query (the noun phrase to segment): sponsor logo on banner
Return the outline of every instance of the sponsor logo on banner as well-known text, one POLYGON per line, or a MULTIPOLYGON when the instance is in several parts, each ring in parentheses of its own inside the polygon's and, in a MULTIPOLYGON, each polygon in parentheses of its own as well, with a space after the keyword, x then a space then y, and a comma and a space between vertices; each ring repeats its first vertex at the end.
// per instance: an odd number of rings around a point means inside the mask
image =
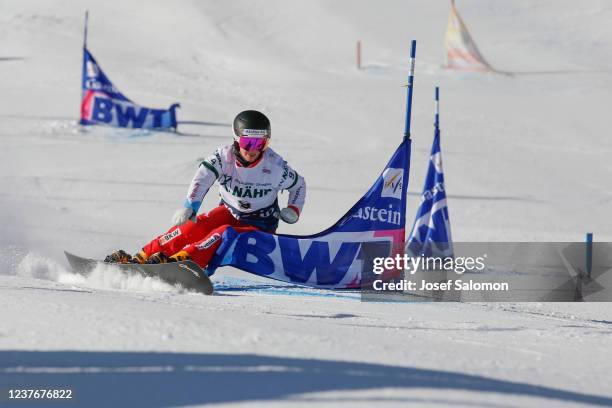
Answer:
POLYGON ((179 228, 176 229, 160 237, 158 241, 160 245, 164 245, 182 234, 179 228))
POLYGON ((208 249, 214 244, 221 239, 221 238, 220 234, 216 233, 201 243, 195 246, 199 250, 204 250, 208 249))
POLYGON ((369 221, 382 222, 395 225, 401 225, 401 213, 398 211, 392 209, 394 208, 390 205, 388 209, 380 209, 373 207, 368 206, 359 209, 353 216, 360 219, 369 221))
POLYGON ((128 102, 116 100, 96 93, 91 100, 86 101, 92 105, 87 108, 91 115, 86 119, 99 123, 112 124, 124 127, 143 128, 146 124, 150 124, 154 127, 162 127, 163 123, 163 118, 167 111, 142 107, 136 105, 128 102))
POLYGON ((387 168, 383 173, 383 188, 381 193, 381 197, 389 197, 398 199, 402 199, 401 194, 403 186, 403 169, 387 168))
POLYGON ((86 66, 87 77, 91 78, 95 78, 99 75, 99 71, 98 66, 91 61, 87 61, 86 66))
POLYGON ((424 201, 432 199, 437 193, 441 192, 445 192, 445 188, 443 183, 437 182, 431 189, 427 190, 425 190, 422 194, 422 200, 424 201))
MULTIPOLYGON (((297 240, 290 237, 267 234, 259 231, 252 231, 236 234, 233 239, 237 240, 233 248, 241 248, 232 254, 231 264, 263 276, 270 276, 285 281, 295 282, 319 285, 334 285, 340 283, 352 267, 351 274, 355 274, 356 269, 362 266, 364 257, 370 255, 360 254, 362 243, 349 241, 345 242, 335 240, 331 243, 326 241, 312 240, 301 243, 297 240)), ((386 242, 378 242, 379 245, 388 246, 386 242)), ((355 281, 354 277, 349 281, 355 281)))
POLYGON ((433 154, 431 158, 432 163, 433 162, 435 169, 437 173, 443 173, 442 161, 441 152, 436 152, 438 153, 433 154))

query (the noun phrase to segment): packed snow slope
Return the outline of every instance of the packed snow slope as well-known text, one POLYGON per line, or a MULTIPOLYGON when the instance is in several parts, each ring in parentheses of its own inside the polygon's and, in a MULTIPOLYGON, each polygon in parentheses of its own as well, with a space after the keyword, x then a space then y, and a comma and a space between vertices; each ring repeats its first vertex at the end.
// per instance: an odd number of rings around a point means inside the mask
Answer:
MULTIPOLYGON (((204 297, 152 280, 100 268, 88 279, 69 273, 62 250, 98 258, 120 247, 132 251, 167 228, 199 161, 231 138, 230 120, 242 109, 260 109, 272 119, 272 144, 308 182, 307 203, 299 224, 281 226, 280 233, 311 234, 330 226, 367 190, 403 136, 409 40, 418 40, 412 128, 413 145, 408 220, 416 212, 432 138, 433 86, 441 86, 442 145, 453 235, 456 241, 579 241, 590 230, 599 241, 612 241, 612 171, 608 100, 612 90, 612 6, 606 0, 551 0, 508 2, 460 0, 456 4, 486 58, 497 68, 514 75, 460 73, 443 70, 443 38, 450 6, 447 1, 249 0, 117 1, 4 0, 0 5, 0 346, 0 402, 9 388, 49 387, 74 389, 78 405, 159 407, 211 404, 271 406, 473 406, 612 406, 610 343, 612 331, 612 308, 607 304, 430 304, 360 303, 358 295, 310 290, 265 281, 235 270, 221 270, 214 278, 219 296, 204 297), (81 129, 75 124, 79 109, 83 15, 90 10, 89 48, 118 89, 137 102, 155 108, 181 102, 179 134, 123 131, 107 128, 81 129), (355 69, 355 41, 363 43, 363 70, 355 69)), ((212 190, 203 208, 217 204, 212 190)))

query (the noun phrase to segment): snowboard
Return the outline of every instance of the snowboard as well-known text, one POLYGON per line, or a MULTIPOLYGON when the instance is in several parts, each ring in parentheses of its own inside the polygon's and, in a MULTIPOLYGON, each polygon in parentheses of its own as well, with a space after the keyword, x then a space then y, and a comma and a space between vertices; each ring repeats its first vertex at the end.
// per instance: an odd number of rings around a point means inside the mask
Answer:
POLYGON ((179 284, 187 289, 193 290, 206 295, 211 295, 214 291, 212 282, 206 273, 195 263, 191 261, 184 261, 172 263, 160 264, 112 264, 97 260, 80 257, 71 253, 64 251, 70 265, 74 272, 83 275, 88 275, 97 266, 101 264, 116 267, 123 271, 134 273, 135 272, 147 277, 157 277, 166 282, 172 284, 179 284))

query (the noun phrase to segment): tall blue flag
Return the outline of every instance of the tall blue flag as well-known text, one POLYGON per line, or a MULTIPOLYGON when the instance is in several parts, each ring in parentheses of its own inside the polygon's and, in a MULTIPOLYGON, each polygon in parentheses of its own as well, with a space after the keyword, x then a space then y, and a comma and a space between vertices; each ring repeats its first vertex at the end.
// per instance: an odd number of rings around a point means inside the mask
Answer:
POLYGON ((427 256, 453 257, 453 249, 449 215, 446 196, 440 144, 440 131, 438 125, 438 115, 436 110, 436 122, 435 131, 428 170, 422 194, 422 201, 417 213, 413 228, 409 236, 406 248, 406 253, 416 256, 422 255, 427 256))
MULTIPOLYGON (((224 232, 223 241, 207 269, 209 275, 219 266, 232 266, 257 275, 318 288, 335 289, 345 289, 360 288, 364 276, 372 276, 372 262, 375 257, 391 257, 404 252, 406 193, 408 185, 411 141, 407 137, 396 150, 389 162, 368 192, 337 222, 325 231, 309 236, 300 236, 273 234, 258 231, 238 233, 230 227, 224 232)), ((388 276, 397 271, 389 271, 388 276)))
POLYGON ((139 106, 125 96, 115 87, 104 73, 90 52, 84 46, 84 51, 82 75, 82 95, 80 124, 85 125, 104 125, 127 128, 164 129, 170 130, 177 128, 176 111, 180 104, 173 104, 167 109, 155 109, 139 106))

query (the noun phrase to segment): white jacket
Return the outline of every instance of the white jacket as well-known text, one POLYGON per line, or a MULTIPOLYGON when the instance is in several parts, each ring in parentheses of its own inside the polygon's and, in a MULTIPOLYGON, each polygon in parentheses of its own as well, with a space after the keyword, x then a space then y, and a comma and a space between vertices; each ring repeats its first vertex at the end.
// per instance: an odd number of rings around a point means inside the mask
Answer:
POLYGON ((288 205, 294 206, 301 212, 305 201, 306 191, 306 185, 304 179, 286 163, 284 159, 270 148, 265 150, 262 157, 252 166, 244 167, 236 161, 233 145, 228 145, 218 149, 200 164, 190 185, 184 207, 191 208, 197 213, 204 197, 216 180, 220 184, 219 193, 222 200, 236 218, 243 216, 253 215, 260 210, 269 209, 270 214, 262 213, 261 217, 269 217, 274 208, 278 209, 277 202, 278 193, 283 190, 289 190, 288 205))

